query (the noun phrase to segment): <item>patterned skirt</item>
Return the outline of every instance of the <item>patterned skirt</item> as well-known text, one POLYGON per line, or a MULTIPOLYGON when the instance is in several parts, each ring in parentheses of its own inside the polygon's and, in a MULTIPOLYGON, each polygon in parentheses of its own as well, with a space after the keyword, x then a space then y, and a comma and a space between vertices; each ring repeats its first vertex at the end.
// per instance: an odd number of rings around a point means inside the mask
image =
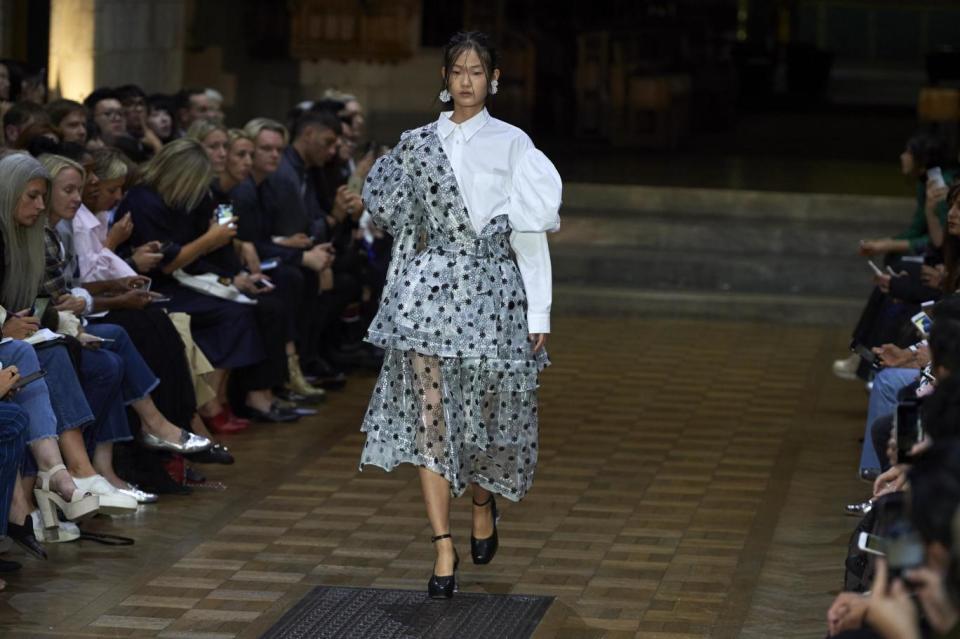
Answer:
POLYGON ((532 353, 527 337, 524 294, 516 264, 500 255, 474 260, 468 271, 473 281, 491 281, 495 286, 474 295, 485 297, 482 309, 442 297, 447 288, 438 283, 450 269, 433 266, 438 259, 450 260, 450 250, 439 249, 422 255, 398 280, 399 286, 406 282, 421 282, 422 286, 396 294, 386 291, 384 298, 396 297, 392 306, 385 302, 368 335, 368 341, 385 349, 385 359, 361 428, 367 437, 359 466, 372 465, 389 470, 404 462, 427 468, 449 480, 453 496, 460 496, 472 482, 516 502, 525 496, 532 483, 538 455, 538 412, 537 393, 539 373, 549 362, 544 352, 532 353), (408 322, 426 323, 424 317, 431 317, 431 324, 451 327, 432 340, 408 322), (443 312, 430 313, 430 306, 461 314, 444 320, 443 312), (487 335, 483 345, 467 341, 481 334, 487 335), (401 313, 405 305, 419 310, 414 316, 401 313), (424 312, 413 300, 430 300, 424 312), (431 299, 430 291, 440 291, 438 299, 431 299))

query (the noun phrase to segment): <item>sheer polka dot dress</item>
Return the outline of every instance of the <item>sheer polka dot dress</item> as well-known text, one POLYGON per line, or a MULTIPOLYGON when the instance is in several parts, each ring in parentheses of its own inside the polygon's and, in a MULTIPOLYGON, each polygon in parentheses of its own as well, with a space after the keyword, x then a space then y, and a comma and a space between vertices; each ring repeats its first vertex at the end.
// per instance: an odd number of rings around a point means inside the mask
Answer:
POLYGON ((456 177, 436 130, 436 122, 405 133, 392 153, 379 159, 368 176, 363 198, 376 224, 395 237, 392 259, 378 314, 372 322, 366 340, 385 349, 385 358, 361 427, 366 436, 360 466, 374 465, 389 471, 403 462, 425 467, 447 478, 454 496, 460 496, 472 482, 510 499, 519 501, 531 486, 537 462, 538 444, 537 379, 548 362, 545 352, 534 353, 528 340, 527 295, 510 240, 514 227, 507 211, 494 215, 476 232, 456 177))

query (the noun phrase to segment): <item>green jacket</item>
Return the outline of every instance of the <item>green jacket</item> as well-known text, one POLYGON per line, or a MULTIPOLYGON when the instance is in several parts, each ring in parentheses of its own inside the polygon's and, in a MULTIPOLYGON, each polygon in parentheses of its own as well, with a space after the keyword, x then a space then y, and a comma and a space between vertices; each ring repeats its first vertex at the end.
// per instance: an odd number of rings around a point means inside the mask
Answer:
MULTIPOLYGON (((903 232, 895 236, 893 239, 908 240, 912 253, 919 253, 923 251, 930 240, 927 225, 925 212, 926 200, 926 185, 925 181, 919 181, 917 187, 917 206, 910 226, 903 232)), ((949 208, 944 200, 937 207, 937 216, 945 230, 947 215, 949 208)), ((952 184, 956 171, 944 169, 943 174, 944 180, 948 186, 952 184)))

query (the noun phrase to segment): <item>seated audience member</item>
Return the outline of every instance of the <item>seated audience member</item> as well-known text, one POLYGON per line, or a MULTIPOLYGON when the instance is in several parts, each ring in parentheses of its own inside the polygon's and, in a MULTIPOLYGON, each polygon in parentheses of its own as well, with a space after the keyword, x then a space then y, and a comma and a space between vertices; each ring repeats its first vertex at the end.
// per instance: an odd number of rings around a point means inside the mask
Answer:
MULTIPOLYGON (((885 364, 877 375, 870 395, 863 448, 861 456, 861 478, 874 481, 874 494, 868 501, 847 506, 847 513, 853 515, 865 514, 871 510, 875 499, 896 487, 896 480, 903 476, 903 468, 896 468, 896 458, 890 459, 888 441, 892 433, 896 408, 900 401, 914 401, 927 395, 931 390, 920 375, 921 369, 929 368, 934 349, 938 351, 941 364, 935 397, 941 397, 940 385, 953 366, 954 357, 949 354, 940 336, 948 335, 949 328, 960 320, 960 297, 951 295, 935 305, 928 313, 933 319, 930 342, 924 340, 908 350, 888 345, 875 350, 885 364)), ((960 350, 955 359, 960 363, 960 350)))
MULTIPOLYGON (((340 301, 340 291, 333 291, 335 281, 331 267, 334 261, 332 246, 327 243, 315 243, 303 230, 285 238, 275 224, 280 209, 287 205, 301 207, 298 193, 291 193, 295 186, 286 182, 281 183, 280 192, 269 178, 277 171, 286 140, 287 130, 274 120, 258 118, 248 122, 244 130, 254 143, 253 162, 250 177, 233 187, 229 193, 234 202, 239 219, 238 238, 255 246, 260 259, 276 259, 285 264, 302 267, 304 298, 304 306, 300 314, 298 332, 302 339, 298 349, 303 368, 324 378, 324 385, 332 388, 342 386, 345 377, 320 357, 320 344, 328 327, 347 303, 340 301), (323 291, 319 300, 313 297, 313 292, 323 291)), ((304 220, 306 215, 301 212, 297 216, 304 220)))
POLYGON ((147 125, 164 145, 173 138, 174 130, 174 115, 175 111, 172 98, 162 94, 153 94, 148 99, 147 125))
POLYGON ((212 88, 206 88, 205 93, 210 105, 210 109, 207 118, 217 124, 224 124, 225 116, 223 109, 224 98, 220 92, 212 88))
POLYGON ((126 120, 123 108, 118 95, 113 89, 104 87, 96 89, 83 101, 93 122, 97 125, 100 133, 100 138, 106 146, 113 146, 122 137, 127 135, 126 120))
POLYGON ((34 123, 22 130, 15 145, 15 149, 24 150, 36 157, 44 153, 53 151, 59 148, 60 140, 56 131, 49 123, 34 123))
MULTIPOLYGON (((83 188, 84 170, 82 166, 64 157, 47 155, 41 160, 52 176, 47 212, 46 245, 46 278, 43 288, 60 310, 68 310, 82 316, 109 311, 108 317, 92 319, 87 331, 93 334, 114 330, 110 325, 117 325, 123 328, 150 369, 159 375, 159 382, 150 393, 158 412, 184 431, 191 430, 205 437, 208 433, 195 414, 196 400, 193 394, 193 383, 183 343, 176 328, 165 311, 151 303, 158 297, 142 288, 147 279, 137 276, 123 261, 119 262, 116 277, 80 283, 75 277, 77 258, 71 245, 63 243, 59 230, 68 228, 80 205, 80 194, 83 188)), ((171 436, 190 439, 183 433, 169 432, 171 436)), ((101 275, 109 274, 102 270, 101 275)))
MULTIPOLYGON (((101 323, 89 325, 75 333, 82 343, 94 340, 98 348, 83 353, 79 360, 83 389, 97 419, 96 433, 86 437, 87 448, 99 473, 80 486, 101 497, 101 507, 106 497, 117 502, 117 509, 136 509, 136 499, 129 505, 117 495, 129 498, 133 490, 113 472, 112 447, 114 442, 130 440, 131 436, 124 406, 132 408, 142 423, 142 444, 150 448, 188 454, 201 452, 210 448, 211 442, 175 426, 157 408, 151 395, 160 382, 146 364, 121 325, 101 323)), ((47 171, 30 157, 35 167, 22 160, 29 175, 42 176, 31 179, 26 195, 38 194, 36 198, 28 199, 24 207, 40 205, 40 214, 13 217, 12 232, 4 234, 4 253, 10 256, 10 265, 20 262, 18 269, 8 265, 3 287, 3 303, 6 308, 34 306, 38 291, 30 283, 43 283, 45 277, 53 278, 44 284, 44 292, 53 291, 56 295, 55 304, 66 312, 72 312, 91 297, 77 298, 62 284, 63 274, 58 261, 47 274, 46 267, 44 198, 50 193, 47 171), (33 257, 38 251, 40 259, 33 257)))
MULTIPOLYGON (((334 270, 337 276, 337 283, 334 288, 342 293, 348 292, 347 304, 339 314, 342 336, 335 330, 327 329, 331 336, 336 336, 351 347, 358 346, 361 354, 375 351, 360 340, 375 312, 378 297, 385 280, 386 264, 379 264, 371 251, 373 243, 369 231, 360 231, 360 220, 363 216, 362 203, 356 205, 361 187, 376 158, 374 149, 369 149, 357 160, 355 156, 357 138, 352 129, 354 121, 362 123, 362 116, 347 108, 346 103, 326 99, 314 104, 311 111, 336 114, 341 123, 341 132, 337 139, 337 150, 324 164, 312 166, 308 171, 311 180, 315 185, 314 193, 322 211, 329 211, 327 218, 327 240, 332 243, 337 259, 334 270), (338 205, 345 198, 357 198, 345 207, 338 205)), ((353 96, 342 94, 356 109, 360 108, 353 96)), ((370 363, 375 368, 379 360, 375 355, 370 363)), ((330 354, 343 362, 343 354, 330 354)))
MULTIPOLYGON (((56 398, 56 417, 44 413, 46 406, 36 402, 27 410, 31 413, 29 441, 40 444, 48 440, 64 454, 62 458, 46 445, 32 446, 42 484, 43 497, 37 496, 46 529, 55 526, 51 504, 55 504, 71 519, 83 516, 102 506, 112 513, 136 510, 136 499, 120 493, 98 473, 91 461, 91 447, 130 435, 116 417, 116 412, 100 415, 86 402, 90 399, 81 387, 66 349, 56 344, 40 350, 32 359, 13 349, 14 362, 24 375, 43 367, 56 398), (70 474, 57 480, 58 488, 50 488, 51 479, 63 468, 65 460, 70 474), (87 493, 97 495, 97 501, 83 501, 87 493)), ((49 176, 36 160, 25 154, 12 154, 0 161, 0 226, 2 230, 3 272, 0 278, 0 302, 4 336, 16 340, 32 337, 40 326, 40 318, 34 316, 38 289, 43 277, 43 230, 37 223, 41 221, 49 176)), ((79 358, 82 377, 104 390, 95 399, 105 397, 119 381, 119 369, 110 356, 92 350, 79 358)), ((94 461, 106 464, 100 470, 112 469, 112 461, 94 456, 94 461)), ((14 341, 0 352, 9 363, 6 351, 14 341)), ((33 474, 28 466, 23 473, 29 477, 33 474)))
MULTIPOLYGON (((935 245, 939 246, 938 238, 942 238, 942 225, 947 209, 941 205, 944 197, 930 198, 931 192, 938 192, 934 185, 927 183, 927 169, 942 168, 947 164, 942 141, 931 135, 922 133, 913 136, 907 141, 906 148, 900 156, 901 172, 906 176, 916 179, 916 207, 909 228, 892 238, 885 238, 862 241, 859 248, 860 254, 866 256, 882 255, 891 253, 908 254, 919 254, 932 239, 935 245), (940 222, 932 227, 927 223, 932 219, 936 219, 940 222)), ((948 166, 943 176, 945 184, 950 184, 955 172, 948 166)))
POLYGON ((123 187, 128 175, 130 168, 120 152, 112 149, 101 149, 92 154, 83 188, 81 205, 72 219, 68 233, 77 258, 78 278, 82 281, 114 280, 135 275, 137 270, 142 273, 153 268, 160 260, 159 245, 151 244, 136 248, 131 254, 131 263, 127 263, 114 252, 117 247, 126 242, 133 230, 132 216, 129 211, 118 213, 118 219, 111 227, 107 220, 108 212, 114 209, 123 197, 123 187))
MULTIPOLYGON (((48 541, 59 537, 58 531, 64 527, 52 517, 53 511, 47 502, 57 506, 68 520, 80 519, 96 513, 99 508, 99 498, 75 484, 74 478, 93 474, 80 428, 92 424, 94 417, 78 381, 69 355, 65 347, 57 345, 38 351, 18 338, 0 344, 0 356, 7 366, 14 366, 23 377, 44 369, 46 378, 32 382, 7 398, 28 414, 27 442, 30 455, 25 458, 23 469, 24 476, 19 480, 9 512, 8 535, 37 557, 46 556, 37 542, 38 536, 48 541), (27 495, 34 495, 46 518, 45 522, 39 510, 32 514, 27 495), (56 408, 51 400, 49 387, 57 389, 56 408), (42 480, 40 487, 34 488, 34 478, 38 472, 42 480), (36 517, 39 526, 31 525, 31 516, 36 517), (34 536, 35 528, 41 532, 34 536)), ((36 326, 31 317, 10 317, 3 322, 4 328, 11 336, 20 334, 25 327, 36 326)))
POLYGON ((84 145, 87 140, 87 112, 85 107, 75 100, 59 99, 47 104, 45 108, 51 124, 58 131, 61 141, 84 145))
POLYGON ((329 88, 324 94, 323 98, 337 101, 343 103, 343 109, 337 113, 350 126, 351 132, 352 140, 357 146, 364 139, 366 132, 366 128, 365 113, 362 105, 354 94, 337 91, 329 88))
POLYGON ((21 101, 16 103, 3 115, 4 141, 5 145, 10 148, 15 148, 21 133, 32 124, 48 124, 48 117, 43 107, 32 102, 21 101))
MULTIPOLYGON (((319 350, 328 357, 338 357, 334 344, 339 341, 338 322, 346 307, 361 301, 361 284, 355 269, 356 263, 350 249, 352 229, 362 212, 363 206, 359 194, 342 185, 338 190, 330 212, 321 207, 310 170, 323 167, 336 156, 341 124, 333 113, 322 110, 312 110, 305 112, 298 121, 293 140, 283 153, 277 170, 266 177, 262 200, 263 216, 270 223, 275 242, 295 246, 306 237, 308 248, 314 243, 337 256, 329 271, 320 271, 320 285, 324 293, 320 302, 321 319, 319 333, 324 341, 319 350)), ((359 351, 359 358, 346 363, 377 365, 366 357, 365 351, 359 351)))
POLYGON ((116 93, 123 107, 126 120, 126 130, 128 139, 118 146, 130 159, 139 164, 147 160, 162 148, 163 143, 157 135, 147 125, 147 94, 137 85, 129 84, 117 88, 116 93))
MULTIPOLYGON (((189 330, 189 318, 177 313, 167 314, 162 304, 154 304, 155 297, 142 288, 131 288, 131 283, 147 281, 135 275, 152 271, 163 257, 160 242, 148 242, 136 248, 127 260, 122 259, 108 247, 125 242, 134 225, 127 216, 108 231, 100 218, 119 201, 123 193, 110 185, 126 173, 127 165, 116 151, 103 149, 87 157, 86 179, 82 181, 76 172, 85 169, 62 158, 44 158, 54 178, 52 206, 60 203, 55 212, 51 210, 51 228, 55 227, 63 250, 66 274, 74 273, 94 295, 92 312, 112 311, 106 321, 122 325, 129 333, 149 366, 158 373, 162 381, 154 395, 158 407, 174 424, 210 439, 210 434, 194 412, 197 407, 209 403, 209 397, 198 403, 192 389, 206 390, 207 385, 198 379, 191 362, 195 362, 207 373, 206 361, 202 356, 190 355, 196 348, 189 330), (57 185, 64 180, 68 189, 79 178, 82 189, 82 199, 85 203, 73 208, 76 192, 63 193, 57 185), (185 350, 186 361, 169 354, 185 350), (78 251, 84 251, 84 267, 80 268, 78 251), (101 190, 101 175, 109 188, 101 190), (62 221, 54 225, 54 216, 62 221)), ((231 463, 232 457, 225 446, 216 443, 208 454, 192 456, 191 461, 231 463)), ((209 407, 202 413, 206 418, 221 413, 220 407, 209 407)), ((240 428, 229 429, 218 421, 216 432, 234 432, 240 428)), ((232 419, 232 426, 245 426, 244 420, 232 419)), ((47 251, 56 249, 51 241, 47 251)))
POLYGON ((957 577, 952 567, 958 542, 951 526, 960 504, 960 443, 954 438, 923 452, 909 472, 909 497, 905 515, 877 532, 880 536, 914 534, 923 558, 919 566, 911 566, 892 578, 885 559, 879 559, 870 594, 840 593, 828 612, 828 632, 831 637, 882 637, 886 639, 906 639, 930 636, 921 632, 917 610, 910 598, 906 583, 915 595, 918 604, 935 636, 955 636, 960 620, 960 603, 956 598, 957 577))
POLYGON ((265 279, 262 274, 252 275, 241 270, 231 242, 236 234, 235 220, 218 221, 207 209, 198 212, 214 177, 213 169, 202 145, 194 140, 182 139, 170 143, 144 167, 139 183, 128 192, 119 208, 133 212, 132 245, 139 245, 152 241, 167 243, 160 266, 152 272, 153 289, 170 297, 169 310, 189 313, 193 338, 216 368, 213 385, 222 403, 227 403, 227 373, 232 371, 233 381, 247 414, 262 421, 293 421, 297 415, 275 404, 272 388, 283 383, 287 376, 283 333, 274 328, 283 321, 275 316, 276 309, 257 283, 265 279), (249 303, 262 297, 261 304, 249 303))
POLYGON ((229 193, 236 206, 239 219, 238 238, 254 244, 261 259, 276 258, 293 265, 303 266, 317 272, 327 269, 333 262, 332 252, 321 246, 314 246, 308 235, 302 229, 288 237, 284 237, 274 219, 276 212, 282 205, 277 202, 280 198, 267 179, 277 171, 287 142, 287 131, 281 124, 265 118, 257 118, 247 123, 243 131, 253 142, 253 161, 249 178, 236 185, 229 193))
MULTIPOLYGON (((940 250, 943 243, 948 206, 946 199, 948 189, 935 179, 928 179, 928 169, 940 169, 944 184, 949 185, 954 178, 954 171, 945 165, 941 142, 932 136, 922 134, 912 137, 900 157, 902 173, 917 179, 917 205, 910 227, 897 237, 862 241, 860 247, 860 254, 865 256, 886 255, 886 261, 899 276, 895 277, 888 273, 877 275, 873 279, 877 286, 872 293, 853 332, 853 340, 870 348, 886 343, 898 343, 898 334, 905 321, 916 312, 916 308, 921 302, 936 298, 940 273, 936 266, 941 261, 940 250), (924 255, 923 266, 896 260, 900 254, 924 255)), ((866 376, 869 372, 856 354, 833 363, 833 372, 842 379, 854 379, 859 375, 866 376)))
POLYGON ((175 123, 177 133, 174 137, 184 137, 188 129, 195 121, 209 119, 211 115, 212 105, 205 89, 193 88, 184 88, 175 97, 175 123))
MULTIPOLYGON (((21 408, 6 399, 12 387, 20 378, 16 366, 8 366, 0 370, 0 536, 8 536, 8 523, 14 495, 17 486, 19 470, 23 460, 26 447, 26 435, 30 416, 21 408)), ((0 560, 0 573, 20 569, 19 563, 0 560)), ((5 582, 0 578, 0 590, 5 589, 5 582)))
MULTIPOLYGON (((293 392, 307 397, 320 398, 326 394, 322 389, 315 388, 307 382, 301 370, 296 345, 299 323, 303 328, 304 332, 308 331, 314 315, 315 304, 304 304, 304 276, 298 267, 287 264, 278 264, 266 277, 271 286, 276 287, 275 295, 282 301, 283 315, 286 321, 286 349, 289 380, 287 386, 293 392)), ((209 208, 208 218, 213 215, 216 207, 227 206, 233 211, 234 205, 229 195, 220 185, 220 176, 225 176, 229 155, 229 137, 226 128, 211 121, 201 120, 192 125, 187 136, 198 141, 203 145, 216 175, 212 184, 209 198, 205 198, 201 206, 209 208)), ((262 273, 259 256, 254 245, 248 242, 239 242, 241 257, 250 273, 262 273)), ((234 178, 226 175, 227 182, 236 182, 234 178)), ((311 295, 309 300, 315 300, 317 295, 311 295)))
MULTIPOLYGON (((919 376, 919 371, 929 363, 929 353, 926 342, 922 341, 908 348, 900 348, 893 344, 884 344, 874 349, 884 367, 876 375, 871 389, 867 415, 865 440, 861 462, 861 473, 866 469, 886 470, 888 466, 875 452, 874 440, 885 442, 885 433, 898 399, 919 376)), ((932 309, 933 317, 947 319, 960 318, 960 299, 956 295, 960 287, 960 182, 950 189, 947 199, 949 210, 946 220, 946 233, 942 243, 944 260, 938 281, 945 298, 932 309)))

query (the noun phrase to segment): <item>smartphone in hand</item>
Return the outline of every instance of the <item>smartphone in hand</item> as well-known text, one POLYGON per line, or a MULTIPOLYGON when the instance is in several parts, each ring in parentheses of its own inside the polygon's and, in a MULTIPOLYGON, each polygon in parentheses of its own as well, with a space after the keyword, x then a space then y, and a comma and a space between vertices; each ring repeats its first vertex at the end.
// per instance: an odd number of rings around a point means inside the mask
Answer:
POLYGON ((10 392, 14 392, 27 385, 42 378, 46 375, 46 371, 41 369, 30 374, 19 378, 11 387, 10 392))

